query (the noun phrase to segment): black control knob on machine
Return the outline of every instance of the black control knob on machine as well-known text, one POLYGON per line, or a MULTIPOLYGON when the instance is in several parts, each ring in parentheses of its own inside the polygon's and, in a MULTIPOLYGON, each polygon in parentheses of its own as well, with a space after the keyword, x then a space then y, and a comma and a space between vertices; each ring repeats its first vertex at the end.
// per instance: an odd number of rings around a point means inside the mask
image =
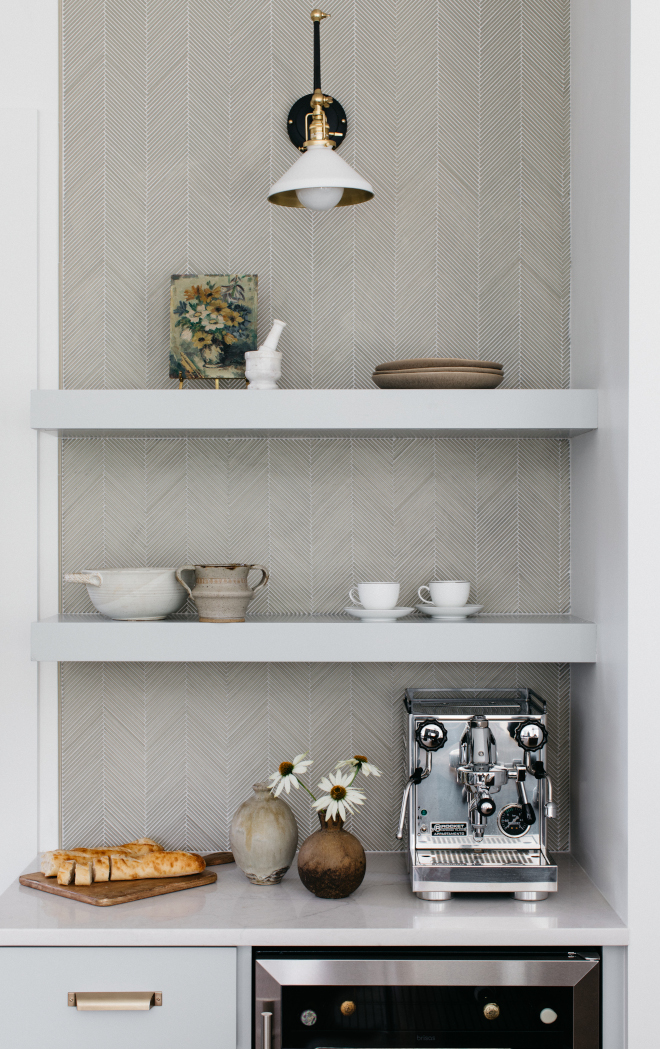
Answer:
POLYGON ((536 821, 536 816, 532 804, 529 803, 525 788, 525 774, 524 770, 520 770, 520 777, 517 782, 517 786, 522 818, 525 823, 529 826, 533 825, 536 821))
POLYGON ((529 719, 518 724, 514 731, 514 739, 523 750, 527 752, 534 752, 542 749, 546 745, 548 738, 547 730, 543 724, 533 719, 529 719))
POLYGON ((477 810, 481 815, 486 817, 491 816, 495 812, 496 806, 492 798, 488 796, 484 796, 479 799, 476 806, 477 810))
POLYGON ((418 743, 421 748, 427 751, 434 752, 444 747, 447 740, 447 731, 443 723, 434 719, 430 719, 419 725, 416 731, 416 738, 418 743))
POLYGON ((533 825, 536 821, 536 816, 532 805, 528 802, 522 805, 523 817, 525 823, 529 826, 533 825))

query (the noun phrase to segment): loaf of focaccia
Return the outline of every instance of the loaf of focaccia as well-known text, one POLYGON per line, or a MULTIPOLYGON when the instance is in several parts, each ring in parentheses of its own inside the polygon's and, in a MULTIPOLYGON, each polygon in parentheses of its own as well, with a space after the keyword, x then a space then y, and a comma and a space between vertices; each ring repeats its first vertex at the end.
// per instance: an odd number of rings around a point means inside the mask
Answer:
MULTIPOLYGON (((83 861, 87 859, 97 862, 115 854, 128 857, 140 857, 153 852, 163 852, 162 847, 152 840, 147 838, 143 838, 120 846, 98 849, 77 848, 68 850, 56 850, 44 853, 42 857, 41 871, 48 877, 57 875, 64 861, 70 859, 83 861)), ((99 877, 94 880, 109 880, 99 877)))

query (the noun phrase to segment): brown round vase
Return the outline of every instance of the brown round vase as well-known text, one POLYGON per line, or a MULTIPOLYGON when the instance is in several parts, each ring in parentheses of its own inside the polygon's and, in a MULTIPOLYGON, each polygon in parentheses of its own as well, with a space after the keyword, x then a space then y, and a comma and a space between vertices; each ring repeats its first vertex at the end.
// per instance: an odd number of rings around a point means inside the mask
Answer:
POLYGON ((366 868, 366 858, 364 850, 358 839, 343 828, 343 820, 339 817, 326 821, 324 813, 319 813, 321 828, 306 839, 301 848, 298 857, 298 871, 304 886, 318 897, 328 899, 340 899, 348 896, 357 889, 364 879, 366 868))

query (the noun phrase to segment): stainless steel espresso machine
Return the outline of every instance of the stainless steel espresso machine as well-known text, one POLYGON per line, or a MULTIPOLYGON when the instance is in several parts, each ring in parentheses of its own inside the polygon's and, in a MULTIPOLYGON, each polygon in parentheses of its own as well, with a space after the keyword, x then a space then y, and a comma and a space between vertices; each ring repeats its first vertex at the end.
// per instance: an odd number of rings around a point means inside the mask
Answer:
POLYGON ((546 850, 546 820, 556 816, 551 783, 544 765, 547 737, 545 702, 529 688, 507 689, 408 689, 404 698, 407 715, 409 777, 403 797, 397 838, 402 839, 407 815, 409 844, 408 856, 413 892, 425 900, 446 900, 455 892, 512 892, 519 900, 541 900, 557 888, 557 867, 551 863, 546 850))

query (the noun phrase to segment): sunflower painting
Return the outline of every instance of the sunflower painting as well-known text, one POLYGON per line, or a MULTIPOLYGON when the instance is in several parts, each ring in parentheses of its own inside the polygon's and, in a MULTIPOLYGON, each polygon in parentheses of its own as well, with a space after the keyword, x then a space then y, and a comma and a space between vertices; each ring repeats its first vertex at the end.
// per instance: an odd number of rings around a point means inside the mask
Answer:
POLYGON ((170 378, 199 379, 243 378, 245 374, 245 351, 257 349, 257 275, 173 275, 171 279, 170 378))

